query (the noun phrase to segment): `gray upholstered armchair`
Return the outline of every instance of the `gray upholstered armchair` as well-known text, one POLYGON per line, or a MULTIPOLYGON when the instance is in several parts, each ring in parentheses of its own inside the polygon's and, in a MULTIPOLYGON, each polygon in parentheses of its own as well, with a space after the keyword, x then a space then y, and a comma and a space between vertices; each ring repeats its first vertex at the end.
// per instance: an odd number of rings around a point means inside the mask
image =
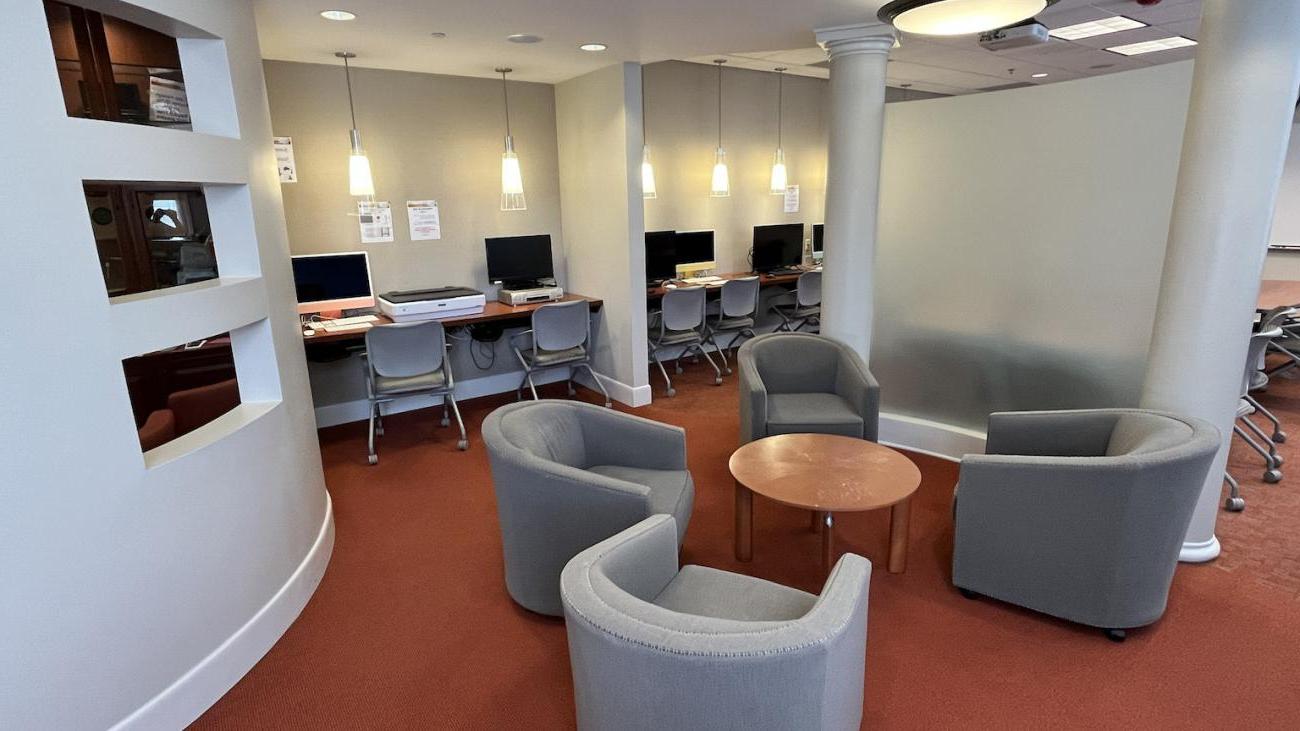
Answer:
POLYGON ((581 402, 537 401, 510 404, 494 410, 483 422, 482 435, 488 451, 503 542, 507 590, 515 601, 534 612, 559 616, 562 612, 558 579, 566 562, 580 551, 655 513, 665 513, 676 517, 678 546, 683 538, 693 507, 694 487, 686 462, 685 434, 682 429, 581 402))
POLYGON ((678 567, 676 531, 670 516, 655 515, 578 554, 565 568, 561 580, 579 729, 859 729, 863 711, 868 592, 871 564, 860 556, 845 553, 833 569, 819 597, 755 578, 697 566, 678 567))
POLYGON ((1125 629, 1151 624, 1163 614, 1173 574, 1193 510, 1220 442, 1218 429, 1202 420, 1137 409, 997 413, 990 416, 985 455, 967 455, 962 462, 956 495, 953 582, 968 596, 982 594, 1068 620, 1105 629, 1112 640, 1123 640, 1125 629))
POLYGON ((878 435, 879 385, 857 353, 839 341, 829 337, 807 333, 774 333, 760 336, 742 345, 737 356, 740 378, 740 440, 742 444, 768 436, 790 433, 822 433, 846 435, 875 441, 878 435))

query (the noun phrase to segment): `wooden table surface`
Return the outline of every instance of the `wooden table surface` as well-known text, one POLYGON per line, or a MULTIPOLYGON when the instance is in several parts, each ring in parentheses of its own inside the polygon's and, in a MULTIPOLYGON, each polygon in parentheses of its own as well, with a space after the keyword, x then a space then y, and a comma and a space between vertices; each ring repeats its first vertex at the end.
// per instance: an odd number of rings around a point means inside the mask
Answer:
MULTIPOLYGON (((483 312, 464 316, 447 318, 440 320, 446 329, 490 322, 515 320, 527 323, 533 311, 551 302, 534 303, 513 307, 495 300, 488 300, 483 312)), ((304 342, 309 343, 332 342, 363 337, 367 329, 359 329, 339 332, 327 333, 322 331, 310 336, 303 335, 304 342)), ((566 302, 584 300, 588 302, 591 310, 599 310, 603 304, 603 300, 578 294, 566 294, 557 302, 566 302)), ((388 324, 393 321, 385 315, 378 314, 378 324, 388 324)))
MULTIPOLYGON (((762 274, 758 275, 760 279, 760 286, 766 286, 792 284, 797 282, 800 273, 775 275, 762 274)), ((661 299, 668 290, 662 286, 647 288, 647 299, 661 299)), ((724 280, 755 276, 752 272, 716 274, 724 280)), ((721 283, 714 285, 704 285, 711 289, 720 288, 721 283)), ((682 283, 678 280, 681 287, 693 286, 682 283)))
POLYGON ((1300 281, 1276 280, 1262 280, 1257 307, 1261 309, 1267 310, 1283 306, 1300 305, 1300 281))

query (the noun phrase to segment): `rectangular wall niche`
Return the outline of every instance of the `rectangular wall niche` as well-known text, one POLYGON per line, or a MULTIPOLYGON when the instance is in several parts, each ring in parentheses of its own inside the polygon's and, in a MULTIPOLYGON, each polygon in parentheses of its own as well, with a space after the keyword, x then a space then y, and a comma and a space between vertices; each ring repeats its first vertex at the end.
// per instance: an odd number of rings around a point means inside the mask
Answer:
POLYGON ((218 276, 217 260, 213 242, 207 204, 203 189, 195 183, 128 183, 89 181, 83 185, 101 271, 109 297, 149 291, 213 279, 218 276))
POLYGON ((234 362, 230 334, 222 333, 202 340, 141 355, 123 361, 123 369, 142 451, 148 451, 195 430, 237 407, 241 403, 240 390, 234 362))
POLYGON ((65 105, 68 116, 191 130, 190 112, 177 39, 149 28, 73 4, 45 0, 44 5, 65 105))

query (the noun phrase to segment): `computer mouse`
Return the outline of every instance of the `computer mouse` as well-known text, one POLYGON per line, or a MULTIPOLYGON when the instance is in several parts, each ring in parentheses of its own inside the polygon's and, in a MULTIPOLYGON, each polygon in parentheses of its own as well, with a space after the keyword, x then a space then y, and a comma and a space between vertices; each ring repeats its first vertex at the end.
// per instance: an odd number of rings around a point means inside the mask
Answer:
POLYGON ((678 285, 669 283, 671 284, 664 284, 665 288, 670 289, 676 289, 678 285))

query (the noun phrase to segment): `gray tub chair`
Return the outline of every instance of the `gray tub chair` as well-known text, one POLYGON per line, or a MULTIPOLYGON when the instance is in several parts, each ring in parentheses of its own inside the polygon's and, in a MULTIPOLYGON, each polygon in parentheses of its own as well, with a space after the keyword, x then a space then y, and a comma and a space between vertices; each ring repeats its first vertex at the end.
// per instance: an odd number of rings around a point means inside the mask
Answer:
POLYGON ((676 532, 671 516, 655 515, 578 554, 564 569, 561 581, 579 730, 688 729, 859 729, 863 712, 868 593, 871 563, 859 556, 846 553, 834 567, 819 597, 752 577, 696 566, 678 567, 676 532))
POLYGON ((1184 537, 1212 460, 1221 444, 1218 429, 1205 421, 1158 412, 1129 409, 996 413, 990 416, 985 455, 967 455, 962 461, 955 502, 953 582, 968 597, 982 594, 1067 620, 1104 629, 1112 640, 1123 641, 1126 629, 1152 624, 1162 615, 1184 537))
POLYGON ((737 355, 740 378, 740 440, 742 444, 768 436, 790 433, 826 433, 876 440, 878 435, 879 385, 856 352, 838 340, 810 333, 772 333, 755 338, 742 345, 737 355))
POLYGON ((559 616, 562 612, 559 587, 560 571, 572 556, 651 515, 662 512, 676 517, 680 546, 693 508, 694 485, 686 463, 685 432, 678 428, 582 402, 547 400, 505 405, 486 416, 481 432, 488 451, 504 551, 506 586, 514 601, 537 613, 559 616))

